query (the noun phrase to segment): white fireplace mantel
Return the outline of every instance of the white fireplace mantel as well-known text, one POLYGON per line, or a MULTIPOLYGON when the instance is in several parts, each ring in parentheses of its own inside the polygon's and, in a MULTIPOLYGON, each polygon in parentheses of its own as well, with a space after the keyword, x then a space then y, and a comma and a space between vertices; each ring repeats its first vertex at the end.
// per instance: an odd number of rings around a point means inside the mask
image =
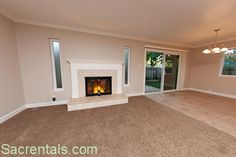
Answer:
POLYGON ((71 74, 72 92, 72 98, 78 98, 82 96, 78 94, 80 93, 79 92, 78 75, 78 70, 113 70, 117 72, 117 85, 116 92, 117 94, 121 94, 122 92, 122 68, 123 62, 111 61, 103 61, 85 60, 67 60, 70 64, 71 70, 71 74))

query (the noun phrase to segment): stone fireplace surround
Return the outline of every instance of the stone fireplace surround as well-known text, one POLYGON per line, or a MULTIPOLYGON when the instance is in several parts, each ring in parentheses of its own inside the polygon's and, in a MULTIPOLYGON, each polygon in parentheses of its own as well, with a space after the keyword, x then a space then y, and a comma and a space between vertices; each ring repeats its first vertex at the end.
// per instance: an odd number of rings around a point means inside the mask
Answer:
POLYGON ((128 102, 128 98, 124 95, 122 93, 122 62, 110 61, 85 61, 67 60, 70 64, 71 70, 72 100, 67 104, 68 111, 78 110, 83 109, 107 106, 126 103, 128 102), (111 76, 112 78, 112 95, 106 95, 100 96, 98 99, 98 96, 86 97, 85 96, 85 77, 98 77, 100 76, 111 76))

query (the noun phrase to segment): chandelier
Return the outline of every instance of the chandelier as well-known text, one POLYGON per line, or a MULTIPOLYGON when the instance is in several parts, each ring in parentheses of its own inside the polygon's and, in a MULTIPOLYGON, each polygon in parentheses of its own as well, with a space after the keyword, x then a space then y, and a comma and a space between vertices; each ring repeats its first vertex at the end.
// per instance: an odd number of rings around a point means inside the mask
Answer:
POLYGON ((217 44, 217 40, 218 32, 222 29, 216 29, 214 30, 215 32, 215 40, 213 44, 214 45, 209 45, 208 48, 202 51, 203 54, 220 53, 228 53, 228 48, 226 48, 223 44, 219 45, 217 44))

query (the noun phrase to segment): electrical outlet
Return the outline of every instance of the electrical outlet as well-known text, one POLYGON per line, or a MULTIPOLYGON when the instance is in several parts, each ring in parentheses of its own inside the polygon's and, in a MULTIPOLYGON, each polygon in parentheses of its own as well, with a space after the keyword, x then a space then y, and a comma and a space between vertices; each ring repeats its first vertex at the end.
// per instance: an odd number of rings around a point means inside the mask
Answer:
POLYGON ((53 96, 52 99, 53 102, 57 101, 56 100, 56 96, 53 96))

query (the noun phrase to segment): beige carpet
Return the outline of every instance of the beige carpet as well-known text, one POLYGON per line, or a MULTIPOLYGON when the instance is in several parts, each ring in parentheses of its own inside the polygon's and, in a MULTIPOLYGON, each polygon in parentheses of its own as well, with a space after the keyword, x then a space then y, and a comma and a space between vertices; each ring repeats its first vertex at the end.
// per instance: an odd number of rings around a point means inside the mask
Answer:
POLYGON ((157 103, 145 97, 130 97, 128 105, 120 105, 95 109, 71 112, 66 112, 66 106, 48 107, 37 109, 29 109, 23 112, 6 122, 0 125, 0 144, 5 143, 17 145, 42 145, 49 144, 53 145, 62 144, 70 146, 75 145, 93 145, 97 146, 98 150, 97 156, 102 157, 204 157, 208 156, 213 157, 236 157, 236 138, 185 115, 157 103))

